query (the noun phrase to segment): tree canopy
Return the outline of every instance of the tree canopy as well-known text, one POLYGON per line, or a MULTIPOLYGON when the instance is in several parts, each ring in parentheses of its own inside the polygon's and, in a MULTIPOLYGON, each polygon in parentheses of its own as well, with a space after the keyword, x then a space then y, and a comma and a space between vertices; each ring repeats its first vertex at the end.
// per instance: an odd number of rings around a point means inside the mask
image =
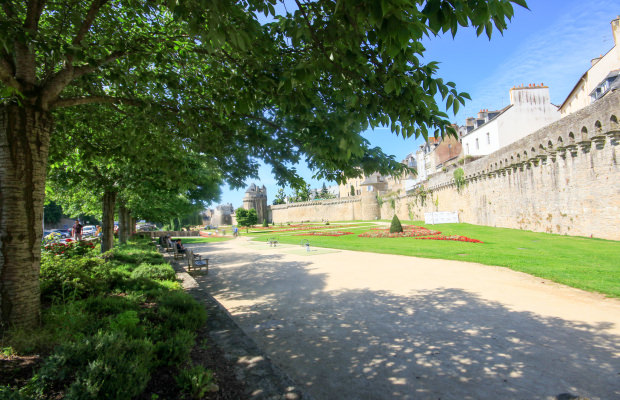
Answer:
POLYGON ((479 34, 504 30, 514 13, 512 3, 525 6, 524 0, 355 0, 284 1, 285 12, 276 13, 276 0, 151 0, 5 0, 0 7, 0 181, 1 200, 0 235, 4 244, 0 254, 0 323, 31 325, 38 321, 38 284, 45 178, 50 137, 54 135, 53 122, 60 109, 101 103, 123 113, 145 113, 176 138, 210 159, 219 179, 239 188, 247 177, 256 177, 260 159, 271 166, 279 184, 303 185, 292 165, 304 160, 319 178, 338 181, 364 173, 400 174, 407 168, 359 135, 365 128, 385 125, 402 136, 443 134, 451 130, 443 105, 456 111, 469 95, 457 91, 455 84, 437 77, 438 63, 423 61, 422 37, 444 32, 455 34, 460 26, 473 26, 479 34), (441 110, 434 98, 438 93, 443 100, 441 110), (270 18, 267 22, 259 19, 260 13, 270 18))

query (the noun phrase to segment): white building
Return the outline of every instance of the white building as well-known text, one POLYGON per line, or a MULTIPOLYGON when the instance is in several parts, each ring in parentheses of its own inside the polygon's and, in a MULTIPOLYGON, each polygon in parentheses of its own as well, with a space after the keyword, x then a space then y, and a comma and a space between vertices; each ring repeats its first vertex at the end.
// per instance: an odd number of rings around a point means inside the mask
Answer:
POLYGON ((618 17, 611 22, 612 32, 615 46, 604 55, 591 60, 591 68, 584 73, 561 105, 560 110, 562 116, 565 116, 589 105, 603 96, 611 89, 618 85, 618 71, 620 68, 620 17, 618 17))
POLYGON ((490 154, 518 140, 559 119, 560 115, 558 107, 550 103, 549 88, 543 85, 531 84, 527 86, 514 87, 510 91, 510 105, 501 110, 495 111, 482 110, 475 119, 469 117, 467 123, 470 131, 462 137, 464 155, 479 156, 490 154))

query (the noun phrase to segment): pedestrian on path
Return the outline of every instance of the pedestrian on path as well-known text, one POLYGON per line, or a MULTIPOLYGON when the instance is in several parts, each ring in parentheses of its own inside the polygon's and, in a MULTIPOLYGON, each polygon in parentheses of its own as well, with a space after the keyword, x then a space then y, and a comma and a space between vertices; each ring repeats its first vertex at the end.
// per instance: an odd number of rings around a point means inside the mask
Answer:
POLYGON ((72 228, 72 235, 75 241, 81 241, 82 239, 82 231, 83 225, 80 224, 79 220, 76 220, 72 228))

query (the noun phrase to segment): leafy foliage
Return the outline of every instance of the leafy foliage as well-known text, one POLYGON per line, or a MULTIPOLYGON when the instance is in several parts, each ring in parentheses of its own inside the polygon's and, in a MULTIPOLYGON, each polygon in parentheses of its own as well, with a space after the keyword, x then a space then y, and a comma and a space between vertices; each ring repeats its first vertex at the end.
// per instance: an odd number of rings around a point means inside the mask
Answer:
POLYGON ((204 397, 207 392, 218 391, 218 386, 215 381, 215 378, 212 372, 201 366, 194 366, 187 369, 181 370, 177 378, 177 383, 182 390, 189 394, 195 399, 200 399, 204 397))
POLYGON ((399 219, 396 214, 394 216, 391 222, 389 232, 392 233, 403 232, 403 228, 399 219))
POLYGON ((286 202, 286 196, 283 188, 278 188, 278 191, 274 199, 272 204, 275 205, 285 204, 286 202))
POLYGON ((204 323, 206 315, 205 309, 177 286, 168 285, 172 282, 158 279, 176 279, 170 264, 137 264, 144 259, 156 260, 146 241, 115 248, 116 257, 96 257, 92 255, 77 257, 63 257, 44 252, 41 284, 44 297, 52 300, 53 304, 43 312, 43 326, 30 330, 11 330, 6 332, 7 341, 15 351, 49 354, 27 385, 17 389, 0 388, 0 398, 56 398, 60 392, 68 399, 133 399, 143 391, 150 378, 153 369, 163 365, 176 366, 186 363, 195 341, 194 331, 204 323), (119 259, 132 262, 121 264, 119 259))
POLYGON ((464 171, 463 169, 459 167, 459 168, 455 169, 453 173, 453 175, 456 187, 458 192, 460 193, 465 187, 467 183, 464 175, 464 171))
POLYGON ((258 220, 257 213, 255 209, 246 210, 246 209, 239 207, 235 212, 237 223, 241 226, 247 228, 256 224, 257 224, 258 220))
POLYGON ((176 275, 174 271, 169 264, 154 264, 142 263, 131 272, 131 279, 141 279, 164 280, 168 280, 172 281, 176 280, 176 275))
MULTIPOLYGON (((120 176, 122 199, 137 216, 161 221, 171 205, 192 205, 188 199, 201 199, 224 180, 234 187, 242 186, 245 178, 257 176, 261 160, 270 166, 279 184, 303 184, 293 165, 304 160, 317 178, 343 182, 349 177, 373 173, 402 175, 408 168, 367 141, 360 133, 370 127, 389 126, 393 133, 404 137, 455 134, 434 96, 455 113, 470 95, 458 91, 455 84, 437 77, 438 63, 425 60, 422 38, 443 32, 455 34, 460 26, 471 26, 490 37, 494 28, 501 33, 514 13, 513 4, 525 6, 525 0, 467 0, 412 2, 365 2, 318 0, 297 3, 298 9, 277 14, 273 0, 226 1, 210 2, 201 0, 140 2, 133 0, 97 1, 72 7, 61 1, 8 1, 0 9, 2 60, 0 64, 0 101, 22 111, 52 113, 62 121, 60 109, 104 103, 119 113, 110 118, 117 138, 137 139, 135 147, 148 155, 150 146, 157 148, 168 139, 173 149, 183 148, 203 157, 204 185, 181 185, 173 190, 158 180, 168 174, 154 162, 147 169, 139 151, 121 152, 127 160, 93 160, 98 169, 84 168, 88 172, 104 170, 103 179, 93 180, 93 190, 68 191, 60 195, 96 202, 103 191, 115 189, 116 180, 109 178, 120 176), (258 14, 270 17, 269 22, 260 23, 258 14), (130 175, 137 186, 126 182, 130 175), (133 165, 144 174, 131 171, 133 165)), ((38 269, 38 248, 31 254, 6 265, 3 270, 38 269)), ((15 192, 43 191, 44 179, 24 183, 15 192)), ((1 316, 13 321, 32 325, 36 320, 36 305, 27 317, 1 316)), ((31 139, 48 136, 30 126, 19 134, 31 139)), ((17 237, 16 228, 2 226, 2 236, 17 237)), ((70 127, 78 118, 70 114, 63 126, 70 127)), ((17 176, 16 167, 7 166, 7 175, 17 176)), ((40 235, 36 229, 29 240, 39 243, 40 235)), ((108 156, 115 147, 103 141, 108 156)), ((23 299, 35 303, 36 292, 23 299)), ((100 114, 95 113, 90 122, 95 126, 100 114)), ((16 226, 32 224, 24 219, 16 226)), ((0 149, 8 159, 7 147, 0 149)), ((45 168, 45 159, 36 165, 45 168)), ((77 202, 61 201, 62 206, 77 202)))

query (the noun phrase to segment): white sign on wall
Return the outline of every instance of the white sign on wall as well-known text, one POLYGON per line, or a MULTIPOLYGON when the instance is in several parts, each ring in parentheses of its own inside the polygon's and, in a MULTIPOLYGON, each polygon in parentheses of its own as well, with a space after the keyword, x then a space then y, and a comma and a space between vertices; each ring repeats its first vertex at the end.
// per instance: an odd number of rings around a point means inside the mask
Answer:
POLYGON ((425 216, 425 224, 431 224, 452 223, 459 223, 458 214, 457 212, 428 212, 424 214, 425 216))

